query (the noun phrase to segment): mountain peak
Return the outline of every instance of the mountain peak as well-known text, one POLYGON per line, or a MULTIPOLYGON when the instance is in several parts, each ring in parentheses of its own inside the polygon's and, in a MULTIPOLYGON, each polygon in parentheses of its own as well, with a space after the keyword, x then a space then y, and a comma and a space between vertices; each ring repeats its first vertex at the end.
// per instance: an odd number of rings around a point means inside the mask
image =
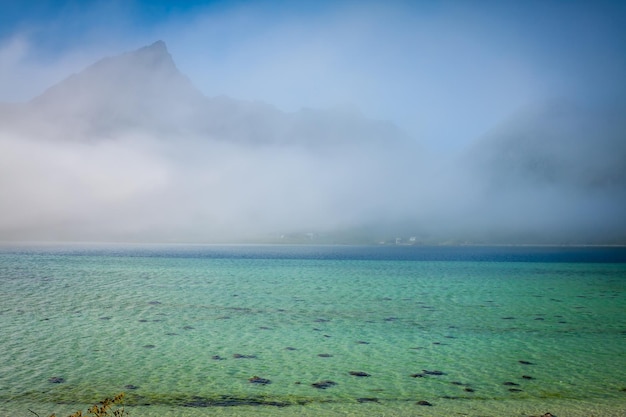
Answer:
POLYGON ((123 55, 127 56, 126 57, 138 62, 144 66, 153 67, 167 67, 170 69, 175 69, 176 67, 164 41, 158 40, 152 44, 138 49, 123 55))
POLYGON ((115 92, 128 94, 132 91, 139 92, 146 92, 150 90, 166 88, 168 84, 174 83, 186 90, 193 89, 190 82, 179 72, 170 54, 164 41, 158 40, 150 45, 115 56, 104 58, 91 65, 79 73, 71 76, 65 80, 49 89, 32 101, 37 102, 56 100, 58 94, 72 96, 62 98, 71 100, 90 90, 96 90, 110 95, 115 92))
POLYGON ((87 68, 82 72, 103 71, 108 71, 114 68, 126 71, 142 71, 174 73, 178 72, 175 63, 166 46, 165 42, 160 40, 150 45, 112 57, 104 58, 87 68))
POLYGON ((109 132, 117 126, 137 126, 142 125, 160 127, 168 122, 165 114, 194 113, 195 109, 205 98, 192 84, 188 78, 179 72, 173 59, 167 49, 165 42, 158 40, 150 45, 128 52, 102 59, 50 88, 30 102, 51 124, 58 125, 62 119, 66 123, 74 123, 73 120, 79 120, 92 132, 109 132))
POLYGON ((141 49, 151 50, 153 51, 157 51, 161 53, 168 53, 167 47, 164 41, 160 40, 157 40, 152 44, 142 48, 141 49))

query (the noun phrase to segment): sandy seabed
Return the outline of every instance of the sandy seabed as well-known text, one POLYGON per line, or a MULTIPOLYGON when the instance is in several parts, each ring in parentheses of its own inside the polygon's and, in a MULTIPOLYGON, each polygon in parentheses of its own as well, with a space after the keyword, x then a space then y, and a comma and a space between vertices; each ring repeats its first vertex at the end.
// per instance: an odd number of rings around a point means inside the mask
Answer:
MULTIPOLYGON (((528 400, 468 401, 449 399, 439 399, 430 406, 417 405, 417 401, 408 401, 396 402, 386 401, 362 403, 316 403, 283 407, 263 406, 199 407, 143 406, 125 407, 128 417, 180 417, 219 416, 269 416, 288 417, 297 416, 310 417, 333 416, 421 416, 425 417, 448 416, 487 417, 540 417, 549 412, 555 417, 626 417, 626 392, 624 401, 606 400, 583 401, 569 400, 554 400, 544 401, 528 400)), ((38 405, 14 403, 0 404, 0 414, 4 416, 34 416, 30 410, 36 411, 40 417, 46 417, 53 412, 59 417, 67 416, 79 409, 86 410, 90 405, 60 405, 56 404, 38 405)))

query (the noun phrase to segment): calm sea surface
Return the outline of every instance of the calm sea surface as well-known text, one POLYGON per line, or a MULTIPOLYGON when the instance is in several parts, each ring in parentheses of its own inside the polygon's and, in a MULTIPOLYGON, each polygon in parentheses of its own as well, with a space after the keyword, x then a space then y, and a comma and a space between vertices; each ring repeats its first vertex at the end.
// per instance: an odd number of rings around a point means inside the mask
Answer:
POLYGON ((549 412, 559 417, 626 416, 626 248, 334 246, 161 246, 33 245, 0 247, 0 415, 5 416, 65 415, 123 391, 130 417, 154 416, 255 415, 280 416, 537 416, 549 412))

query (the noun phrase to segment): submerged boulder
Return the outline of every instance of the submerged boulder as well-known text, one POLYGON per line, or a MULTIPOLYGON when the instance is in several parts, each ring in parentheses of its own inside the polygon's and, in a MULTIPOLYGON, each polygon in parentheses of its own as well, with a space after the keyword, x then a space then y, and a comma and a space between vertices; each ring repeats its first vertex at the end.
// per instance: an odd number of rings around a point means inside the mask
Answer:
POLYGON ((437 376, 441 376, 446 374, 445 373, 441 371, 435 370, 429 371, 431 370, 423 370, 423 373, 427 375, 437 376))
POLYGON ((378 403, 379 401, 379 399, 374 397, 363 397, 361 398, 357 398, 357 402, 362 403, 374 402, 378 403))
POLYGON ((337 385, 337 383, 333 381, 329 380, 325 380, 323 381, 319 381, 311 384, 314 388, 321 389, 326 389, 333 386, 337 385))
POLYGON ((358 371, 350 371, 349 374, 353 376, 362 377, 368 377, 371 375, 367 373, 366 372, 358 371))
POLYGON ((264 385, 269 384, 272 382, 268 379, 264 378, 262 378, 256 375, 252 377, 247 380, 251 383, 258 384, 264 385))

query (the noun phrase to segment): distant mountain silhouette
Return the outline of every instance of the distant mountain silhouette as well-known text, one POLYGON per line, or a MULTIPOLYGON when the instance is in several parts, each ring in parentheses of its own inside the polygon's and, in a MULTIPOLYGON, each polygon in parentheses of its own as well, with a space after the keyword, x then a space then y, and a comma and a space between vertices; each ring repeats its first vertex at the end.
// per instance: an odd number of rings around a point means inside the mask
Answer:
POLYGON ((464 156, 464 163, 468 165, 494 187, 540 186, 553 185, 586 188, 626 187, 626 121, 623 117, 625 106, 618 104, 600 107, 583 107, 567 101, 555 101, 528 109, 518 114, 495 128, 472 146, 464 156))
POLYGON ((295 113, 285 113, 266 103, 243 101, 223 96, 208 98, 195 88, 191 81, 178 70, 163 41, 158 41, 149 46, 116 56, 102 59, 79 73, 72 75, 23 106, 5 106, 0 111, 4 124, 31 135, 70 140, 100 140, 127 132, 148 134, 159 137, 199 137, 211 140, 223 140, 257 144, 269 143, 319 145, 347 142, 391 141, 404 137, 403 133, 391 123, 372 120, 354 112, 306 109, 295 113))
POLYGON ((172 129, 176 123, 190 122, 197 113, 197 107, 202 103, 203 97, 177 69, 163 42, 159 41, 133 52, 110 58, 103 59, 52 87, 29 103, 30 109, 50 124, 66 123, 84 129, 86 134, 104 135, 111 134, 120 129, 146 127, 161 129, 166 128, 172 129))
POLYGON ((164 43, 159 41, 147 47, 99 61, 53 86, 28 103, 0 105, 0 195, 0 236, 4 238, 112 241, 285 242, 282 236, 297 236, 297 240, 326 235, 326 242, 398 242, 401 236, 414 243, 626 243, 626 124, 624 103, 578 106, 565 101, 533 106, 505 121, 477 141, 458 158, 424 150, 391 123, 369 119, 358 112, 338 109, 304 109, 289 114, 266 103, 205 96, 178 70, 164 43))

